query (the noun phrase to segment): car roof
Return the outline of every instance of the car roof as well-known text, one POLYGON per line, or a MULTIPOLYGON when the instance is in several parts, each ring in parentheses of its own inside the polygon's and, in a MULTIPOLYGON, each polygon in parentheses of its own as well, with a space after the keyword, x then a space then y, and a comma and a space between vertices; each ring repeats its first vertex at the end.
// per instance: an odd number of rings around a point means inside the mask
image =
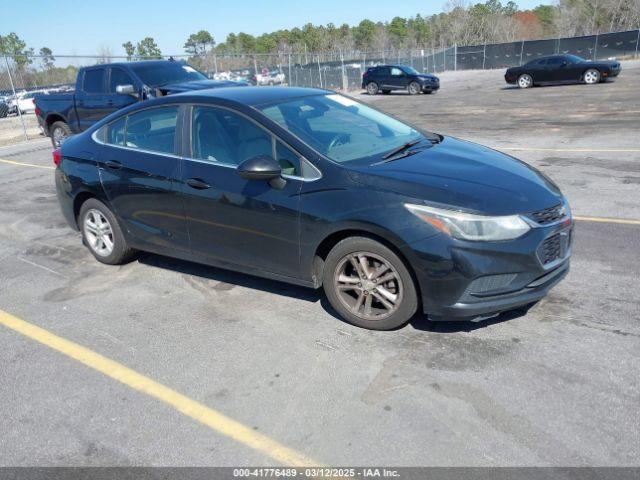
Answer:
POLYGON ((198 90, 186 92, 168 96, 162 98, 168 98, 189 97, 187 101, 205 101, 215 99, 219 99, 246 105, 254 106, 267 103, 278 102, 306 96, 331 94, 336 92, 328 90, 314 88, 294 87, 280 87, 274 86, 266 87, 241 86, 237 87, 226 87, 222 88, 198 90))
POLYGON ((181 64, 185 62, 174 60, 134 60, 136 61, 122 62, 115 62, 111 63, 88 66, 85 68, 112 66, 129 67, 133 65, 143 64, 152 66, 155 65, 178 64, 181 64))

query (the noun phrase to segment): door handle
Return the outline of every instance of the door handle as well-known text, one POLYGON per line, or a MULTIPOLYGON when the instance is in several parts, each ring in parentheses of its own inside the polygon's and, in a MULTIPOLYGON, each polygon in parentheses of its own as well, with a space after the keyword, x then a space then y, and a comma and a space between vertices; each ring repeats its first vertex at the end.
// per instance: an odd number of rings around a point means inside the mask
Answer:
POLYGON ((191 178, 186 181, 187 185, 188 185, 193 188, 198 190, 202 190, 207 189, 211 187, 212 186, 205 182, 200 179, 195 178, 191 178))
POLYGON ((105 165, 109 168, 114 170, 118 170, 122 168, 122 164, 120 162, 112 160, 110 160, 105 162, 105 165))

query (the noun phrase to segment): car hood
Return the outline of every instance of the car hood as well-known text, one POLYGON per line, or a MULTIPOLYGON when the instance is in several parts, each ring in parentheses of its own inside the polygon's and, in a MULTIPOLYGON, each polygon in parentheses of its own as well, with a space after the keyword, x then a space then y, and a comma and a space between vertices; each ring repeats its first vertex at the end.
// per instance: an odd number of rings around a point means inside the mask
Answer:
POLYGON ((436 75, 426 74, 420 74, 416 76, 421 79, 438 80, 438 77, 434 76, 436 75))
POLYGON ((618 61, 604 60, 603 61, 597 60, 599 61, 585 62, 585 64, 600 66, 605 66, 611 68, 615 68, 620 66, 620 64, 618 61))
POLYGON ((349 173, 353 180, 369 187, 393 192, 422 200, 428 203, 491 215, 506 215, 531 212, 557 205, 563 199, 560 190, 553 182, 536 169, 510 156, 480 145, 445 136, 441 142, 426 148, 419 153, 382 164, 352 168, 349 173))
POLYGON ((165 95, 204 89, 229 87, 246 86, 245 83, 226 80, 196 80, 196 81, 177 83, 164 85, 158 89, 165 95))

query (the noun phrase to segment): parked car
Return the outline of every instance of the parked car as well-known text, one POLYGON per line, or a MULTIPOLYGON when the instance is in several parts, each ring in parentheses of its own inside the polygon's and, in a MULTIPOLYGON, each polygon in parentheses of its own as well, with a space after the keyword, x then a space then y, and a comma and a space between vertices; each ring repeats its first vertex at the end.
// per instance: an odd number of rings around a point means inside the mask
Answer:
POLYGON ((272 70, 270 71, 265 69, 261 74, 257 74, 253 76, 253 85, 261 86, 270 85, 282 85, 285 81, 285 74, 278 70, 272 70))
POLYGON ((368 329, 392 329, 405 323, 420 309, 435 319, 480 319, 537 302, 568 273, 571 248, 572 217, 566 200, 551 179, 515 158, 476 144, 414 128, 354 100, 325 90, 287 87, 248 87, 202 91, 156 99, 123 109, 68 140, 54 154, 57 195, 66 220, 82 232, 84 243, 99 262, 118 265, 130 259, 136 250, 149 251, 314 288, 322 286, 332 306, 345 320, 368 329))
POLYGON ((11 96, 7 104, 8 106, 8 114, 15 115, 35 112, 35 106, 34 99, 37 94, 46 94, 46 91, 40 90, 27 92, 25 91, 18 92, 15 96, 11 96))
POLYGON ((396 65, 379 65, 381 66, 369 67, 364 73, 362 79, 362 88, 366 90, 368 94, 375 95, 380 91, 385 94, 389 93, 393 90, 404 90, 413 95, 421 93, 430 94, 437 91, 440 87, 439 78, 434 75, 428 74, 421 74, 410 66, 396 65))
POLYGON ((505 81, 509 84, 516 84, 521 88, 529 88, 536 85, 560 83, 579 83, 594 84, 605 81, 609 78, 618 76, 621 70, 621 64, 616 61, 589 61, 575 55, 552 55, 535 59, 521 66, 508 68, 505 74, 505 81))
POLYGON ((46 135, 50 136, 54 147, 59 147, 63 141, 71 135, 85 130, 98 121, 111 113, 134 103, 156 97, 193 90, 242 85, 236 82, 208 80, 206 76, 187 64, 180 62, 159 60, 105 64, 81 68, 77 76, 75 92, 36 97, 36 114, 40 125, 46 135))
POLYGON ((9 110, 9 105, 7 104, 5 99, 0 99, 0 118, 4 118, 8 116, 9 110))

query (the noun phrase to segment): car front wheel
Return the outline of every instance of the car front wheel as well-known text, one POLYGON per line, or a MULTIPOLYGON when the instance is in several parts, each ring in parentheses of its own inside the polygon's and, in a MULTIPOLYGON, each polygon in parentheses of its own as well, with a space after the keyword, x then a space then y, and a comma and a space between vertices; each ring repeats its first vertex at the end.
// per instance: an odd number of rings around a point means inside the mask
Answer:
POLYGON ((346 320, 355 325, 369 329, 380 330, 389 330, 405 324, 416 313, 418 305, 417 291, 412 277, 404 263, 393 251, 381 243, 366 237, 351 237, 341 241, 330 251, 325 262, 323 284, 326 295, 333 308, 346 320))
POLYGON ((408 86, 408 93, 412 95, 415 95, 420 93, 421 91, 421 87, 419 83, 417 82, 411 82, 408 86))
POLYGON ((517 82, 519 87, 522 88, 529 88, 533 86, 533 80, 530 74, 523 74, 518 77, 518 78, 517 82))
POLYGON ((585 83, 588 84, 596 84, 600 82, 600 73, 598 70, 594 69, 589 69, 584 73, 583 78, 585 83))
POLYGON ((89 249, 96 259, 101 262, 106 264, 115 265, 126 263, 132 256, 134 252, 127 244, 125 239, 114 215, 105 204, 92 197, 83 203, 79 215, 79 225, 83 238, 83 242, 89 249))

